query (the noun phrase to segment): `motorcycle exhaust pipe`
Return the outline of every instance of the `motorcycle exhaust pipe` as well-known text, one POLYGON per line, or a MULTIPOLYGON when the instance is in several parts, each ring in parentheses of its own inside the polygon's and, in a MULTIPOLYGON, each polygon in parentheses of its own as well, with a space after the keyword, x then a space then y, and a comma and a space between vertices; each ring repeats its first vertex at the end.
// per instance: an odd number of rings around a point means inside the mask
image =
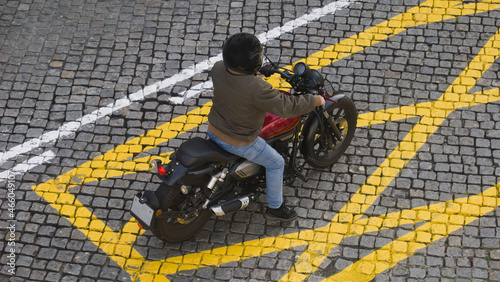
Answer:
POLYGON ((217 216, 222 216, 227 214, 244 208, 247 207, 250 202, 250 201, 254 199, 254 195, 245 195, 247 196, 242 196, 229 201, 227 201, 217 205, 215 205, 210 208, 213 213, 217 216))

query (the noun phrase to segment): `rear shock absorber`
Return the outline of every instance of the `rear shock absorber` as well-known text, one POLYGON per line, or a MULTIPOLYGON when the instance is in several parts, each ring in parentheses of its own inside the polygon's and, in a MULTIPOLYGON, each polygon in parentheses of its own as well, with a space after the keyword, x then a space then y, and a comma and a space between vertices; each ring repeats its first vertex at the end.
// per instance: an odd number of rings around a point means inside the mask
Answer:
POLYGON ((210 193, 207 198, 204 204, 203 205, 203 209, 207 209, 210 202, 219 191, 228 173, 228 168, 224 168, 222 171, 213 176, 207 185, 207 187, 210 191, 210 193))

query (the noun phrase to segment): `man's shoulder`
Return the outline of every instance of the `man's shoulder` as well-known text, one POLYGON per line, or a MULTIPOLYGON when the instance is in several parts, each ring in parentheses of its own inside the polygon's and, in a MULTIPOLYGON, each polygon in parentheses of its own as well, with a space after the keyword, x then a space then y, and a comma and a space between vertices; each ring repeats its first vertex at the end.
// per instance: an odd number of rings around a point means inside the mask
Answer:
POLYGON ((253 84, 254 82, 255 87, 254 89, 256 90, 257 94, 262 95, 275 95, 276 89, 273 89, 273 86, 268 82, 259 77, 254 77, 253 84))
POLYGON ((212 68, 212 73, 216 72, 220 72, 225 70, 225 66, 223 61, 222 60, 217 62, 216 62, 212 68))

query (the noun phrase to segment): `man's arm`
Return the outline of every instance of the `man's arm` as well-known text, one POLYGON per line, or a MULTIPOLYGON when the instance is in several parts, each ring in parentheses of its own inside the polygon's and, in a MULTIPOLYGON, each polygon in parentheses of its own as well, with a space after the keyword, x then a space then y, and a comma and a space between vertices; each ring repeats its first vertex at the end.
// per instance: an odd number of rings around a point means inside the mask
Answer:
POLYGON ((316 107, 323 105, 325 105, 325 101, 323 97, 319 95, 308 94, 297 96, 289 96, 284 94, 276 89, 273 89, 269 83, 262 81, 264 83, 259 83, 257 88, 258 90, 255 95, 255 106, 264 111, 286 118, 297 116, 310 112, 316 107))

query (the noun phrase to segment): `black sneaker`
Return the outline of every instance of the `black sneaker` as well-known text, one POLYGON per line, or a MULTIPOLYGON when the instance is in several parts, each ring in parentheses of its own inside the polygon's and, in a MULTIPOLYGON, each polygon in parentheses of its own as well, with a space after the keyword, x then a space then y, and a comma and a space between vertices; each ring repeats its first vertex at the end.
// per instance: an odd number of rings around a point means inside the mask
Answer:
POLYGON ((297 214, 293 209, 289 209, 284 203, 279 207, 280 208, 274 209, 268 207, 264 216, 265 216, 266 219, 271 220, 291 221, 296 219, 297 218, 297 214))

